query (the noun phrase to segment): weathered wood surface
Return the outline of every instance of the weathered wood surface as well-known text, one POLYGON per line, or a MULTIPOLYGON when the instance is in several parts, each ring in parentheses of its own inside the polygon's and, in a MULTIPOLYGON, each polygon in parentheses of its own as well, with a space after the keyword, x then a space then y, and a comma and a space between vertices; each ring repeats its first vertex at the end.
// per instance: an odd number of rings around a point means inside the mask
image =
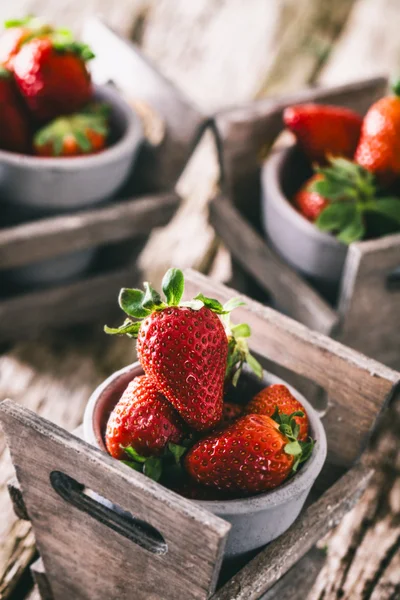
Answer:
POLYGON ((206 600, 215 587, 224 548, 224 544, 230 525, 226 522, 113 459, 102 452, 33 413, 10 401, 4 401, 0 406, 0 417, 24 496, 25 504, 33 525, 38 547, 55 600, 70 598, 85 598, 129 600, 133 589, 138 600, 187 600, 188 589, 193 600, 206 600), (161 537, 160 541, 136 522, 132 526, 117 513, 83 492, 80 484, 121 507, 143 523, 152 526, 161 537), (74 481, 72 489, 62 480, 66 475, 74 481), (99 577, 99 569, 107 573, 107 577, 99 577), (27 453, 25 447, 34 448, 35 452, 27 453), (121 570, 121 557, 124 566, 121 570))
POLYGON ((180 198, 174 193, 165 193, 118 202, 95 210, 68 215, 49 218, 20 225, 0 230, 0 268, 8 268, 20 266, 53 257, 61 254, 128 239, 133 239, 138 236, 148 235, 154 227, 160 227, 167 224, 179 206, 180 198))

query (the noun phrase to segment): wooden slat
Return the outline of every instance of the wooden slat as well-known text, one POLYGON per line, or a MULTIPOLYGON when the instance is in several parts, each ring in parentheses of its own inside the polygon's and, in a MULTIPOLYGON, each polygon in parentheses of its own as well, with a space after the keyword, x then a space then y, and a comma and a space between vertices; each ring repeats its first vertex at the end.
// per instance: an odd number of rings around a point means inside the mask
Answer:
POLYGON ((400 234, 385 237, 377 240, 355 243, 350 246, 345 265, 339 307, 339 313, 342 319, 339 337, 341 341, 357 349, 367 351, 368 355, 394 367, 400 369, 400 345, 398 335, 400 328, 400 274, 396 285, 391 286, 387 278, 396 269, 400 268, 400 234))
POLYGON ((8 491, 13 507, 14 512, 18 519, 29 521, 29 517, 27 512, 20 486, 16 478, 12 478, 8 483, 7 486, 8 491))
POLYGON ((47 576, 44 567, 41 557, 32 564, 30 569, 37 587, 38 592, 41 600, 54 600, 54 599, 47 576))
MULTIPOLYGON (((387 403, 400 379, 399 373, 317 332, 311 331, 303 325, 240 294, 247 306, 236 309, 233 318, 235 322, 247 322, 253 331, 249 344, 255 352, 278 364, 314 381, 325 389, 332 400, 324 419, 328 440, 328 455, 331 463, 338 467, 348 468, 358 456, 364 446, 381 410, 387 403)), ((186 293, 188 297, 201 291, 206 295, 216 298, 224 302, 237 293, 223 285, 212 281, 196 272, 188 270, 186 274, 186 293)), ((330 469, 332 478, 337 478, 337 473, 330 469)))
MULTIPOLYGON (((74 436, 11 401, 5 401, 0 404, 0 417, 23 493, 26 506, 34 527, 37 544, 55 600, 70 598, 88 598, 129 600, 133 593, 136 600, 187 600, 188 589, 193 600, 205 600, 214 589, 222 558, 226 535, 231 527, 228 523, 136 472, 74 436), (93 509, 84 510, 60 497, 50 483, 50 474, 60 471, 119 506, 161 533, 165 541, 163 553, 145 548, 106 525, 108 517, 103 515, 100 522, 93 517, 93 509), (26 447, 34 448, 36 452, 26 453, 26 447)), ((143 532, 135 534, 143 539, 143 532)))
POLYGON ((20 266, 78 250, 148 234, 155 227, 159 227, 168 223, 179 206, 180 199, 175 193, 170 193, 138 198, 116 203, 90 211, 44 219, 5 229, 0 229, 0 269, 20 266))
POLYGON ((269 589, 302 557, 307 553, 318 540, 337 524, 356 502, 368 484, 373 472, 360 464, 353 468, 345 475, 316 502, 304 511, 288 531, 279 538, 272 542, 213 596, 211 600, 257 600, 269 589))
POLYGON ((328 335, 332 333, 338 321, 337 314, 301 277, 278 257, 267 245, 265 241, 243 217, 227 197, 221 196, 214 199, 210 205, 210 220, 217 233, 232 254, 245 270, 253 276, 258 283, 278 301, 284 312, 311 328, 328 335))

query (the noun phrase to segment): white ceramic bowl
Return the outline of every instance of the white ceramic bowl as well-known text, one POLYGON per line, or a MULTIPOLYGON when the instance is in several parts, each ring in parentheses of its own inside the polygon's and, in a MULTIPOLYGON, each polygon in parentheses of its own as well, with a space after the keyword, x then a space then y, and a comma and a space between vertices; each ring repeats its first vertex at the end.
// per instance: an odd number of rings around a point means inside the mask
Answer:
POLYGON ((340 281, 347 253, 347 246, 339 241, 333 236, 320 230, 297 211, 289 200, 311 174, 309 167, 295 145, 276 152, 264 164, 261 174, 262 202, 262 210, 263 226, 270 244, 290 265, 303 274, 319 282, 331 285, 337 285, 340 281))
MULTIPOLYGON (((324 464, 327 448, 325 431, 317 413, 300 393, 282 380, 264 371, 263 382, 257 382, 258 389, 274 383, 284 383, 300 401, 307 411, 312 435, 317 441, 311 457, 302 467, 296 475, 276 489, 266 493, 243 499, 220 501, 194 501, 204 508, 230 522, 232 526, 227 542, 225 553, 225 558, 232 558, 262 547, 286 531, 298 516, 311 489, 324 464)), ((104 434, 109 415, 130 381, 135 377, 144 373, 141 364, 137 362, 114 373, 108 378, 94 391, 89 400, 84 415, 84 437, 87 442, 105 451, 104 434)), ((246 372, 246 378, 251 376, 246 372)))
POLYGON ((65 158, 49 158, 24 155, 0 150, 0 198, 8 204, 21 207, 23 211, 33 217, 61 213, 91 206, 104 201, 113 196, 126 180, 129 175, 139 148, 144 138, 140 119, 115 88, 109 85, 95 87, 94 98, 106 102, 111 106, 111 145, 103 151, 93 155, 65 158))

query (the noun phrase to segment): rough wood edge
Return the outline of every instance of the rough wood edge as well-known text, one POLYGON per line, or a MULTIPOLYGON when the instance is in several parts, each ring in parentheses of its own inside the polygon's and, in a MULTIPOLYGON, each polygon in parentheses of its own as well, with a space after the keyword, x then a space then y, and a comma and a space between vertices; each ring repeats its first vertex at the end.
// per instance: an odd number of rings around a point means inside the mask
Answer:
POLYGON ((41 600, 54 600, 49 581, 46 575, 42 559, 39 558, 31 565, 30 570, 39 592, 41 600))
POLYGON ((211 600, 258 600, 262 594, 268 590, 302 557, 311 549, 313 545, 338 523, 357 501, 366 488, 373 474, 373 470, 367 468, 361 464, 357 464, 324 494, 317 502, 313 504, 301 515, 290 529, 278 539, 272 542, 213 596, 211 600))
POLYGON ((18 518, 23 520, 30 521, 29 515, 28 515, 22 493, 18 480, 14 477, 7 483, 7 487, 11 502, 12 502, 14 512, 17 517, 18 518))

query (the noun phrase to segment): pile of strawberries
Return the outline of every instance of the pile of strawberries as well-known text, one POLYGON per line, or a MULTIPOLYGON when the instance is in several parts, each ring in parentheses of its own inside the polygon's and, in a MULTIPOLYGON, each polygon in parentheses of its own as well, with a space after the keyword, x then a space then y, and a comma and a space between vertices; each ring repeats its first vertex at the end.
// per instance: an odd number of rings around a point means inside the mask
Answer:
POLYGON ((6 22, 4 31, 0 37, 0 149, 19 153, 43 156, 74 156, 98 152, 105 147, 109 130, 107 106, 93 101, 93 93, 90 74, 85 63, 94 56, 88 46, 75 40, 69 31, 55 29, 38 18, 29 17, 6 22))
POLYGON ((109 417, 105 437, 107 451, 115 458, 191 498, 206 499, 240 496, 264 492, 281 484, 311 455, 314 441, 309 437, 308 419, 304 408, 284 385, 271 385, 250 398, 244 377, 238 382, 245 362, 261 378, 263 369, 249 351, 247 341, 250 331, 247 324, 232 325, 229 312, 243 304, 239 299, 232 299, 223 306, 218 301, 199 294, 191 302, 182 302, 185 278, 179 269, 170 269, 163 278, 162 287, 165 299, 146 282, 144 291, 122 288, 119 299, 120 306, 129 317, 118 329, 106 327, 105 332, 112 334, 124 334, 137 339, 137 353, 145 374, 133 378, 109 417))
POLYGON ((376 237, 400 231, 400 200, 398 196, 400 181, 400 82, 393 87, 394 94, 381 99, 371 106, 364 118, 348 108, 313 104, 307 104, 288 107, 283 116, 286 126, 295 136, 298 144, 314 167, 315 173, 296 194, 293 201, 300 213, 322 230, 332 232, 342 242, 348 244, 357 240, 376 237))

